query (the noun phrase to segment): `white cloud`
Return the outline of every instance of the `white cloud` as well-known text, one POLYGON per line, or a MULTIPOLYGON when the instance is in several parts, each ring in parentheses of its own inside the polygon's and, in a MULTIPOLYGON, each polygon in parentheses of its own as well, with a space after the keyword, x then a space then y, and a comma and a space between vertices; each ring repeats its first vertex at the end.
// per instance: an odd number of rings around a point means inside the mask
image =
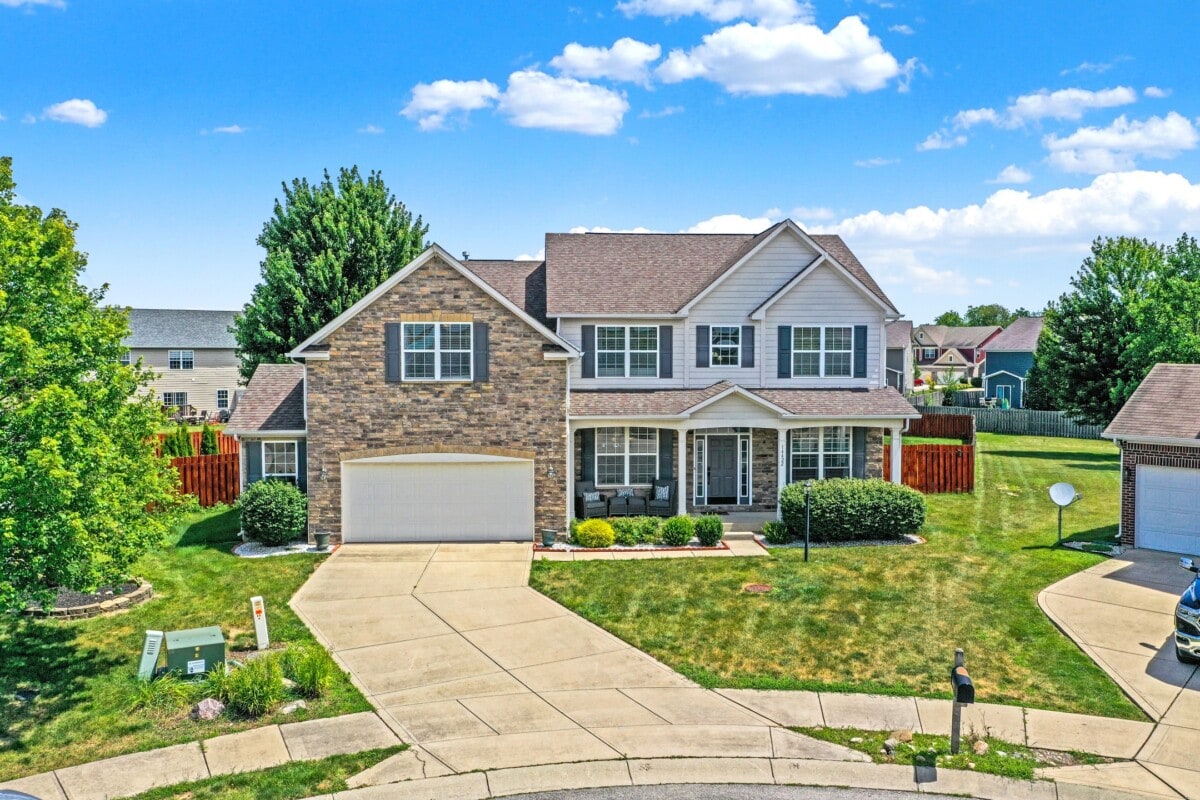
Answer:
POLYGON ((758 95, 789 94, 843 96, 852 91, 867 92, 883 88, 893 78, 910 76, 917 63, 912 59, 902 67, 858 16, 849 16, 827 33, 815 24, 799 22, 773 27, 742 23, 722 28, 703 37, 703 43, 689 50, 674 49, 655 73, 667 84, 701 77, 719 84, 732 93, 758 95))
POLYGON ((536 254, 532 255, 525 253, 519 255, 515 257, 515 261, 545 261, 545 249, 541 248, 536 254))
POLYGON ((65 9, 67 4, 62 0, 0 0, 0 6, 14 8, 42 6, 63 9, 65 9))
POLYGON ((1018 97, 1002 113, 987 107, 960 111, 951 120, 955 130, 965 130, 983 123, 1005 128, 1015 128, 1044 119, 1079 120, 1087 110, 1115 107, 1137 102, 1137 91, 1129 87, 1120 86, 1096 91, 1074 88, 1063 89, 1052 92, 1046 89, 1018 97))
POLYGON ((975 284, 981 286, 989 286, 993 285, 993 281, 991 279, 984 277, 977 277, 973 280, 975 284))
MULTIPOLYGON (((794 220, 809 223, 834 219, 836 215, 833 210, 827 207, 805 207, 801 206, 792 209, 788 216, 794 220)), ((779 209, 773 209, 764 215, 769 218, 778 218, 781 214, 771 212, 779 209)))
POLYGON ((800 20, 809 21, 812 17, 812 9, 809 3, 796 0, 625 0, 617 4, 617 8, 627 16, 645 15, 672 18, 699 15, 718 23, 724 23, 739 19, 757 20, 769 24, 781 24, 800 20))
POLYGON ((368 124, 361 128, 357 129, 358 134, 359 133, 375 135, 384 133, 384 128, 372 124, 368 124))
POLYGON ((871 158, 857 160, 853 162, 854 166, 860 168, 877 168, 897 163, 901 160, 895 158, 873 157, 871 158))
POLYGON ((417 121, 419 129, 426 131, 443 129, 448 116, 460 114, 464 117, 471 111, 489 107, 500 97, 499 87, 487 80, 457 81, 442 79, 428 84, 419 82, 412 90, 412 99, 399 114, 417 121))
POLYGON ((906 24, 899 24, 895 25, 889 26, 888 31, 903 35, 910 36, 915 33, 914 29, 910 26, 906 24))
POLYGON ((1030 182, 1033 177, 1031 173, 1019 167, 1014 164, 1010 164, 1001 170, 995 178, 988 181, 988 183, 999 184, 1024 184, 1030 182))
POLYGON ((74 98, 50 106, 44 109, 43 113, 45 117, 51 120, 93 128, 103 125, 107 120, 108 112, 97 107, 94 102, 89 99, 74 98))
POLYGON ((950 120, 955 130, 964 130, 985 122, 995 125, 1001 124, 999 116, 995 110, 988 107, 960 111, 950 120))
POLYGON ((552 58, 549 65, 567 76, 578 78, 600 78, 644 84, 649 82, 649 65, 661 56, 661 47, 657 44, 647 44, 628 37, 616 40, 611 48, 586 46, 576 43, 567 44, 561 54, 552 58))
POLYGON ((624 229, 614 229, 603 226, 576 226, 569 229, 568 233, 574 234, 591 233, 629 233, 638 234, 663 233, 664 231, 655 230, 639 226, 634 228, 624 229))
POLYGON ((540 128, 594 135, 611 135, 619 129, 629 105, 623 94, 601 86, 565 77, 554 77, 535 70, 524 70, 510 75, 507 89, 500 98, 499 109, 517 127, 540 128))
POLYGON ((1115 58, 1109 62, 1093 62, 1085 61, 1074 67, 1061 70, 1060 75, 1065 76, 1071 74, 1091 73, 1092 74, 1103 74, 1118 64, 1132 59, 1131 57, 1122 55, 1115 58))
POLYGON ((220 134, 239 134, 243 133, 247 130, 240 125, 235 124, 231 125, 217 127, 213 129, 213 133, 220 134))
POLYGON ((638 116, 641 119, 653 119, 664 118, 685 112, 684 106, 675 105, 667 106, 658 111, 643 110, 638 116))
POLYGON ((1190 120, 1175 112, 1171 112, 1164 118, 1153 116, 1143 121, 1129 120, 1122 114, 1106 128, 1087 127, 1061 138, 1053 134, 1045 136, 1042 143, 1049 152, 1048 160, 1052 165, 1069 172, 1101 173, 1134 168, 1138 158, 1144 157, 1165 159, 1174 157, 1183 151, 1195 148, 1200 136, 1190 120))
POLYGON ((25 113, 21 120, 22 124, 35 124, 37 121, 37 117, 30 113, 25 113))
POLYGON ((714 216, 693 225, 681 232, 688 233, 736 233, 757 234, 774 224, 772 220, 765 216, 750 218, 737 214, 724 214, 714 216))
POLYGON ((1160 99, 1168 97, 1171 93, 1171 89, 1165 89, 1155 86, 1147 86, 1143 91, 1144 95, 1149 98, 1160 99))
POLYGON ((921 151, 942 150, 951 149, 963 146, 969 141, 965 135, 953 135, 943 131, 938 131, 931 134, 924 140, 916 145, 916 150, 921 151))
POLYGON ((938 269, 931 266, 912 249, 902 248, 872 249, 855 247, 867 259, 871 273, 881 284, 900 287, 919 295, 961 296, 969 293, 968 282, 961 273, 953 269, 938 269))

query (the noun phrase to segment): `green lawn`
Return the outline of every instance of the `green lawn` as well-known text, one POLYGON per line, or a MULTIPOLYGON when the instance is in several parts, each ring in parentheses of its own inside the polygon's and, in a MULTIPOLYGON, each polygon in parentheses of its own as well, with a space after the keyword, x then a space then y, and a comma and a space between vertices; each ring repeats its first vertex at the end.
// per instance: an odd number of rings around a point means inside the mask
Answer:
POLYGON ((198 514, 183 524, 170 544, 142 559, 133 572, 154 584, 155 597, 142 606, 111 616, 76 622, 64 622, 12 617, 0 618, 0 781, 111 756, 229 733, 269 723, 339 715, 371 708, 343 674, 325 697, 308 702, 308 709, 287 717, 203 722, 190 719, 185 711, 131 711, 137 685, 135 676, 144 630, 178 630, 220 623, 230 643, 246 648, 254 646, 248 598, 259 593, 265 598, 273 643, 313 641, 311 634, 285 604, 323 558, 302 555, 261 559, 240 559, 231 554, 238 528, 236 511, 222 510, 198 514), (11 700, 18 688, 40 691, 33 703, 21 704, 11 700))
POLYGON ((980 434, 975 494, 930 496, 925 546, 819 549, 807 565, 798 549, 776 549, 766 558, 623 561, 534 562, 531 585, 704 685, 714 687, 806 689, 949 697, 947 676, 955 647, 963 647, 981 701, 1137 719, 1145 718, 1108 677, 1049 622, 1036 603, 1037 591, 1101 560, 1101 556, 1055 547, 1057 516, 1046 489, 1056 481, 1071 481, 1084 498, 1065 513, 1068 534, 1099 539, 1116 531, 1120 458, 1109 442, 980 434), (773 585, 771 594, 751 595, 740 590, 748 582, 773 585))

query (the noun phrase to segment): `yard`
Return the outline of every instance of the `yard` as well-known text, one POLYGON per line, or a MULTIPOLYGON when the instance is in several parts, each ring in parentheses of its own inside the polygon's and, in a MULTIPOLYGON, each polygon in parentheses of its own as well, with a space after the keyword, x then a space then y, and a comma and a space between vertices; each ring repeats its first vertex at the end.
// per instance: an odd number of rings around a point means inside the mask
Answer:
POLYGON ((947 677, 956 646, 964 648, 980 701, 1144 720, 1144 716, 1108 677, 1049 622, 1035 602, 1039 590, 1100 560, 1099 556, 1055 547, 1057 514, 1046 489, 1059 480, 1073 483, 1084 499, 1066 511, 1066 531, 1086 540, 1111 539, 1116 533, 1119 462, 1117 449, 1109 442, 980 434, 976 491, 973 495, 930 495, 925 546, 817 549, 807 565, 797 549, 776 549, 766 558, 623 561, 534 562, 531 585, 705 686, 869 692, 949 698, 947 677), (754 596, 741 591, 750 582, 772 585, 772 593, 754 596))
POLYGON ((133 710, 138 683, 135 675, 145 629, 174 630, 221 624, 230 643, 242 647, 254 646, 248 597, 260 593, 265 599, 273 642, 308 643, 314 638, 285 603, 323 559, 303 555, 262 559, 239 559, 230 553, 238 531, 237 512, 221 508, 195 515, 179 528, 174 540, 141 561, 133 573, 151 581, 156 596, 146 604, 116 615, 77 622, 61 622, 11 617, 0 619, 0 781, 121 754, 205 738, 270 723, 339 715, 371 708, 345 676, 339 674, 326 696, 309 702, 307 709, 286 717, 268 716, 256 721, 222 718, 213 722, 199 722, 182 713, 133 710), (20 689, 37 690, 36 698, 25 704, 12 699, 20 689))

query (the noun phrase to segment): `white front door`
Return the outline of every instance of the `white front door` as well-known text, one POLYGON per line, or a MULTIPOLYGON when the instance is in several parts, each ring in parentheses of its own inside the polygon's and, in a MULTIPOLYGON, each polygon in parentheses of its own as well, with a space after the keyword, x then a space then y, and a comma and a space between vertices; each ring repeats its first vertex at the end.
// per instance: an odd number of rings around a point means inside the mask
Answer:
POLYGON ((1139 465, 1136 472, 1135 545, 1141 548, 1200 555, 1200 470, 1168 467, 1139 465))

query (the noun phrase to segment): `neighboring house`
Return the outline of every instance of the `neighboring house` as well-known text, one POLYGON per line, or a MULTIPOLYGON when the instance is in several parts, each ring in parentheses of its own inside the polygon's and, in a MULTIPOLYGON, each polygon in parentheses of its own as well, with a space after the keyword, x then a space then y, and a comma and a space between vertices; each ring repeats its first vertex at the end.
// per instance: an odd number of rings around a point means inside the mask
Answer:
MULTIPOLYGON (((898 442, 905 422, 919 415, 895 389, 886 386, 886 325, 900 314, 838 236, 811 236, 787 220, 758 235, 548 234, 544 262, 457 260, 436 244, 287 355, 305 363, 303 434, 289 431, 276 437, 307 441, 307 462, 296 470, 307 474, 311 532, 328 531, 344 541, 530 539, 537 528, 564 529, 574 512, 576 485, 593 485, 608 495, 625 488, 647 497, 656 480, 675 483, 671 501, 678 512, 776 510, 780 487, 807 478, 880 476, 885 432, 898 442)), ((273 401, 285 391, 277 374, 253 379, 231 426, 248 438, 264 437, 273 401), (245 406, 263 409, 243 419, 245 406)), ((893 475, 900 474, 896 447, 893 475)))
POLYGON ((1028 373, 1034 362, 1034 354, 1044 321, 1043 316, 1016 318, 1010 325, 984 346, 985 366, 984 385, 985 397, 1007 402, 1011 408, 1025 408, 1025 385, 1028 373))
POLYGON ((984 326, 960 327, 937 325, 921 325, 914 330, 912 340, 915 361, 922 371, 923 376, 936 376, 940 379, 955 375, 961 378, 981 377, 980 366, 983 360, 981 349, 995 336, 1003 330, 1000 326, 984 326))
POLYGON ((236 311, 160 309, 134 309, 129 310, 131 335, 122 342, 129 349, 121 363, 135 362, 139 359, 158 376, 150 385, 165 406, 178 407, 189 405, 214 414, 219 410, 231 408, 240 378, 235 339, 230 331, 236 311))
POLYGON ((1150 372, 1103 433, 1121 448, 1120 534, 1122 543, 1127 546, 1200 555, 1200 412, 1193 401, 1200 393, 1200 365, 1157 364, 1150 372))
POLYGON ((886 380, 887 385, 895 388, 903 394, 908 394, 913 390, 914 380, 912 339, 913 323, 909 320, 898 320, 888 324, 886 329, 887 345, 886 380))

